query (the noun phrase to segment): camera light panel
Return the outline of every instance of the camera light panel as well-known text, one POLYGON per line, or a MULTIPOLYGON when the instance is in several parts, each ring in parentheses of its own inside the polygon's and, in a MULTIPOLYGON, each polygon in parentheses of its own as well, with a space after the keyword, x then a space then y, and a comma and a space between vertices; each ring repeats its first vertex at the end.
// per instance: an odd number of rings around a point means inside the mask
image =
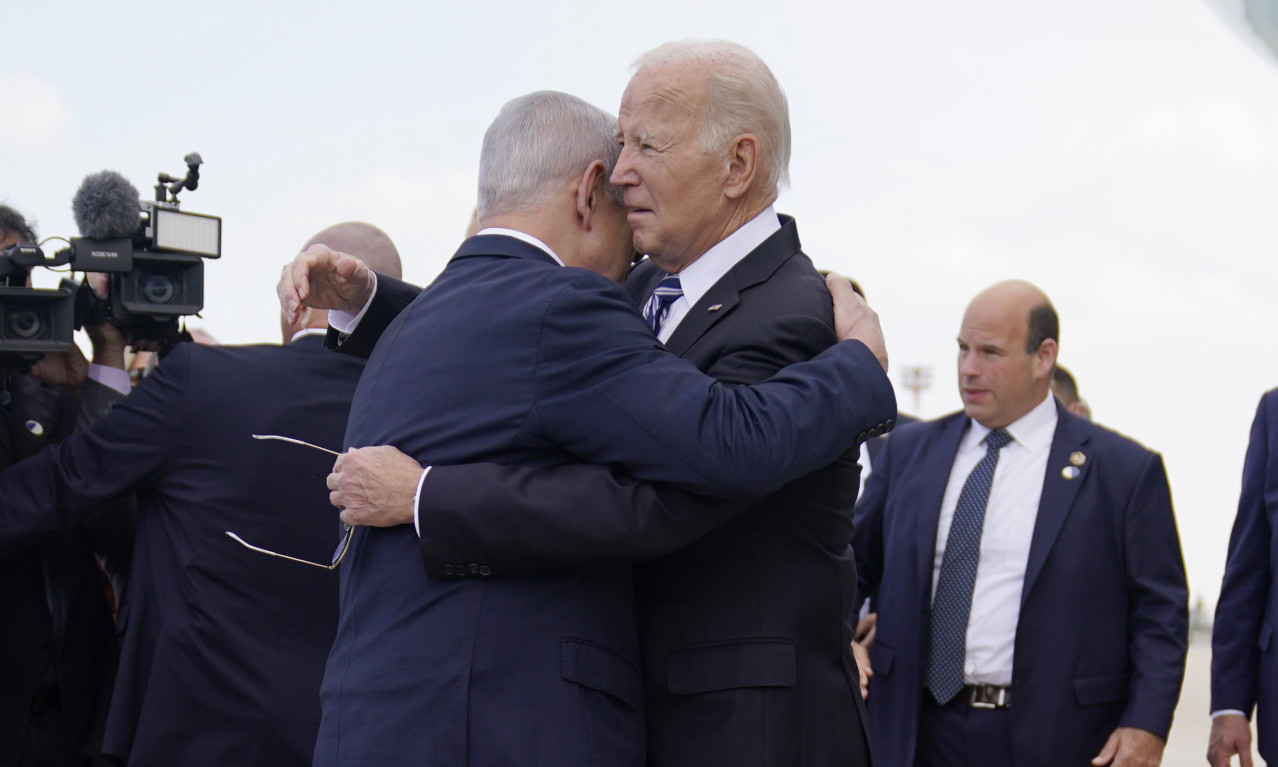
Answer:
POLYGON ((157 250, 192 254, 210 258, 220 258, 220 233, 221 219, 217 217, 156 208, 152 214, 153 238, 154 246, 157 250))

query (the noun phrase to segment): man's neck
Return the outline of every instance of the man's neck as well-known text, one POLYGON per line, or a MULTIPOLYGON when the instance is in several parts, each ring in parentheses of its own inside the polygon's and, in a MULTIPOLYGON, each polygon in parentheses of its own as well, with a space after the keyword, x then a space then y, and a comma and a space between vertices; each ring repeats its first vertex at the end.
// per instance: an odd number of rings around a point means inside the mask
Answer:
POLYGON ((681 271, 701 257, 770 207, 776 199, 776 195, 772 194, 760 199, 743 200, 729 210, 717 238, 698 253, 690 257, 686 256, 677 266, 676 271, 681 271))

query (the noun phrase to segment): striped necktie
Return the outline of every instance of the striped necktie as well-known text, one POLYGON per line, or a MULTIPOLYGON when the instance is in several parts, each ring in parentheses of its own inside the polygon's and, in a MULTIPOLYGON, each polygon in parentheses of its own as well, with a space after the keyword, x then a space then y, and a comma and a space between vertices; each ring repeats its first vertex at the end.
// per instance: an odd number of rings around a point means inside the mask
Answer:
POLYGON ((663 278, 654 291, 644 308, 643 314, 652 329, 654 335, 659 335, 661 329, 668 316, 672 304, 681 297, 683 293, 678 275, 672 274, 663 278))
POLYGON ((925 683, 938 702, 943 705, 953 698, 963 687, 966 650, 966 636, 980 551, 980 544, 986 507, 1000 450, 1013 439, 1003 428, 989 433, 985 439, 987 453, 969 475, 962 489, 950 527, 931 610, 930 643, 925 683))

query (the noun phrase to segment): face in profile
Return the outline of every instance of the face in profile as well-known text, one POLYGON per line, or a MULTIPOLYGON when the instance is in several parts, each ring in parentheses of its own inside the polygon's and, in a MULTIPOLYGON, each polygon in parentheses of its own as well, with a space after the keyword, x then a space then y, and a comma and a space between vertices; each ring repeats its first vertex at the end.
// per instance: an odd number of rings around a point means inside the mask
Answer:
POLYGON ((724 204, 722 192, 727 169, 726 157, 702 151, 700 132, 705 103, 705 78, 688 65, 643 69, 633 77, 623 96, 618 122, 622 150, 611 181, 622 189, 636 251, 647 254, 665 271, 677 272, 716 243, 724 233, 710 223, 724 204))

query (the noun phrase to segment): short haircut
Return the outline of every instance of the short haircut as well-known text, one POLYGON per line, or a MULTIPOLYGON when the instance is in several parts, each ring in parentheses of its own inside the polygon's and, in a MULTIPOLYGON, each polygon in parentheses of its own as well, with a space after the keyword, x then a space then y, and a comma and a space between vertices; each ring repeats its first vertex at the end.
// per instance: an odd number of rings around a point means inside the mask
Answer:
MULTIPOLYGON (((605 167, 604 180, 610 177, 620 152, 615 117, 575 96, 555 91, 538 91, 508 101, 486 132, 481 150, 477 210, 480 219, 505 212, 534 210, 549 199, 559 184, 582 172, 594 161, 602 161, 605 167)), ((609 194, 619 203, 621 192, 608 184, 609 194)))
POLYGON ((706 109, 700 135, 702 151, 721 153, 736 136, 750 132, 759 139, 767 189, 773 194, 790 183, 788 168, 791 152, 791 133, 787 97, 770 69, 753 51, 743 45, 721 40, 668 42, 641 56, 634 66, 636 72, 651 68, 697 64, 706 68, 709 79, 706 109))
POLYGON ((1053 381, 1058 397, 1067 406, 1079 401, 1079 394, 1075 379, 1067 369, 1058 364, 1053 371, 1053 381))
POLYGON ((6 205, 0 205, 0 234, 16 235, 20 241, 34 243, 37 239, 33 224, 28 222, 26 218, 16 210, 6 205))
POLYGON ((1050 302, 1045 301, 1031 308, 1029 315, 1026 351, 1030 353, 1036 352, 1045 340, 1050 339, 1059 342, 1059 321, 1056 311, 1050 302))
POLYGON ((351 221, 330 226, 311 237, 303 249, 318 243, 359 258, 372 270, 398 279, 402 277, 402 266, 400 256, 394 243, 382 229, 365 222, 351 221))

